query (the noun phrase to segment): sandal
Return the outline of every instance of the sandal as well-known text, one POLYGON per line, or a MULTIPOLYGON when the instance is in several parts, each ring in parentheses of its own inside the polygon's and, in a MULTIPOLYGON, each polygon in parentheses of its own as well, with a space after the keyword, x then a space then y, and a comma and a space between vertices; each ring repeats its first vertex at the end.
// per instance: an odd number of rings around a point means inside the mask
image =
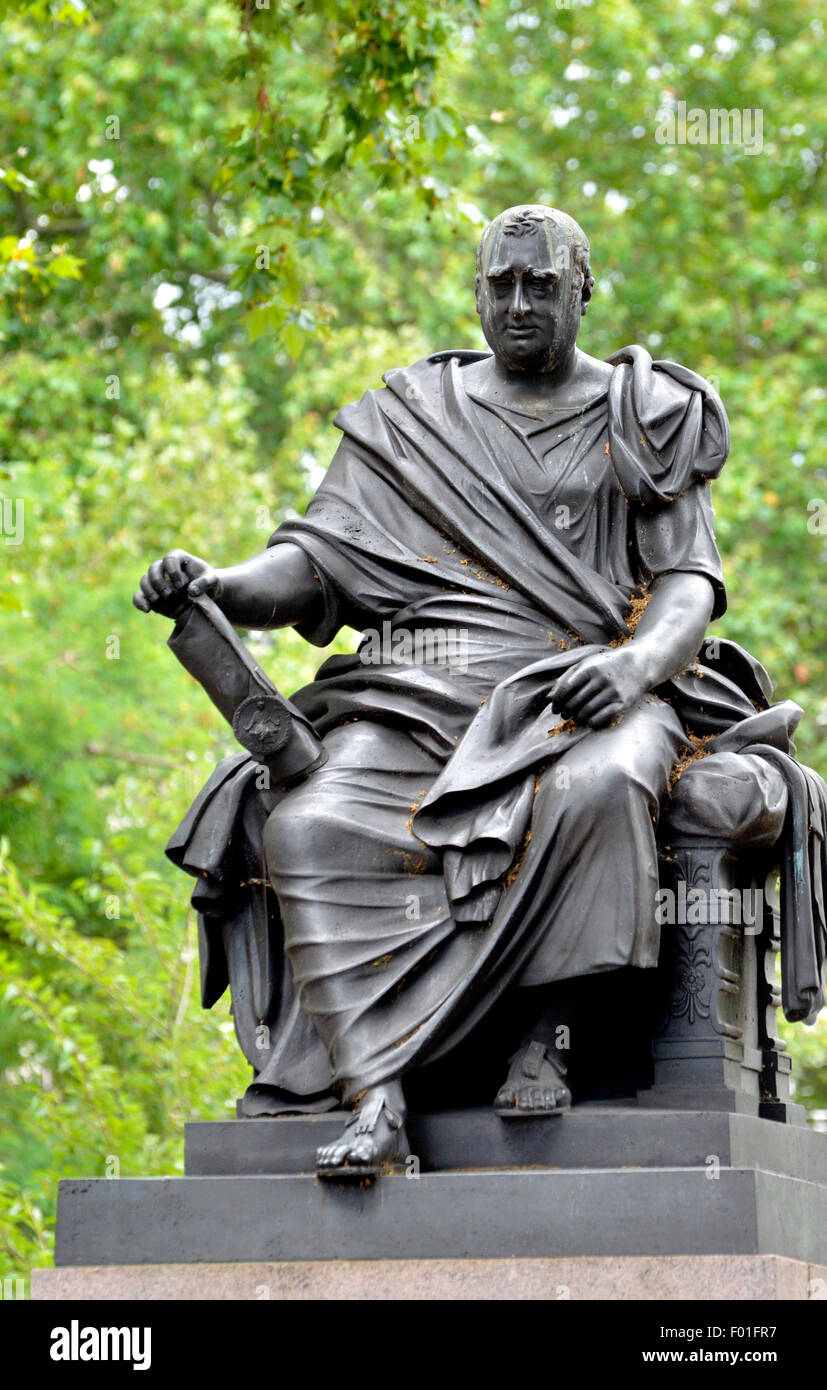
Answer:
POLYGON ((514 1055, 506 1082, 497 1094, 494 1104, 494 1113, 503 1118, 521 1118, 544 1117, 563 1113, 571 1108, 572 1098, 570 1090, 563 1080, 568 1071, 564 1063, 550 1055, 545 1045, 533 1040, 528 1046, 514 1055))
POLYGON ((383 1095, 379 1094, 363 1103, 346 1124, 340 1139, 317 1149, 316 1173, 320 1177, 333 1178, 354 1177, 361 1178, 386 1173, 403 1171, 410 1148, 402 1117, 392 1110, 383 1095), (371 1139, 381 1118, 396 1137, 392 1153, 380 1157, 371 1139), (350 1156, 337 1163, 332 1160, 331 1152, 343 1147, 350 1150, 350 1156), (365 1155, 363 1159, 354 1159, 353 1149, 359 1149, 365 1155), (364 1142, 359 1146, 357 1136, 365 1136, 364 1142))

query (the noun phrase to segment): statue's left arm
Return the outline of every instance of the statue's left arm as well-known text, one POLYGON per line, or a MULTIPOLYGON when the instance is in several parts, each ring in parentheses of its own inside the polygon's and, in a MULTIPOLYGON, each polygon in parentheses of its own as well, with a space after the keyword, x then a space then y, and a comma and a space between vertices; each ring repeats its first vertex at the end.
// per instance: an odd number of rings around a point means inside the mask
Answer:
POLYGON ((577 722, 601 729, 633 705, 645 694, 683 670, 696 658, 713 611, 715 596, 712 584, 704 574, 671 572, 658 576, 653 582, 648 603, 631 639, 620 647, 606 649, 582 661, 558 681, 553 694, 553 708, 577 722))

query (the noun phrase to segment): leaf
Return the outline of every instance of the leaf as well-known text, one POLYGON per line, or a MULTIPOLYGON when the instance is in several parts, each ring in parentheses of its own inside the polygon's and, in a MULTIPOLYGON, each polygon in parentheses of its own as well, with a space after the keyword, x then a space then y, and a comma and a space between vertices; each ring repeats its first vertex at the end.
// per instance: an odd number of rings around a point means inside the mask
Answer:
POLYGON ((44 268, 47 274, 59 279, 79 279, 81 275, 81 269, 86 262, 67 253, 63 253, 56 256, 46 264, 44 268))
POLYGON ((276 303, 270 303, 251 310, 245 317, 250 342, 255 342, 267 332, 276 332, 280 329, 286 317, 287 310, 284 305, 276 303))

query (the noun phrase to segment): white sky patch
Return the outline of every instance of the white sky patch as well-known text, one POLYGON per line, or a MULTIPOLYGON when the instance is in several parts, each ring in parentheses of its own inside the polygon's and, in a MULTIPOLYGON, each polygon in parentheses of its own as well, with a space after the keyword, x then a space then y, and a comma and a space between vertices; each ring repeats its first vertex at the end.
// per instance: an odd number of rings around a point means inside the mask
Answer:
POLYGON ((614 189, 610 189, 604 196, 604 203, 610 210, 620 215, 627 210, 630 205, 631 200, 624 196, 618 191, 614 189))
POLYGON ((153 304, 155 308, 161 311, 165 310, 181 297, 183 292, 180 287, 169 282, 163 282, 157 287, 153 300, 153 304))
POLYGON ((465 132, 468 137, 474 143, 474 153, 483 157, 489 157, 495 152, 494 147, 487 139, 482 131, 476 125, 472 124, 465 128, 465 132))
POLYGON ((299 463, 305 475, 308 485, 313 491, 317 490, 326 475, 326 469, 312 452, 304 451, 300 457, 299 463))
POLYGON ((474 225, 483 226, 486 224, 487 220, 485 216, 475 204, 467 202, 460 202, 458 205, 458 210, 463 217, 474 225))

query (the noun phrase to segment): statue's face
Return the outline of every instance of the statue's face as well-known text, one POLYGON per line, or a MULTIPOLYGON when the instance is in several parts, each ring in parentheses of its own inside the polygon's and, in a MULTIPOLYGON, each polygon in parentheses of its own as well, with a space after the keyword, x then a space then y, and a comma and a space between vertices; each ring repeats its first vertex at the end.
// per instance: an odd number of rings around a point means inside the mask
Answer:
POLYGON ((538 372, 553 370, 573 347, 582 315, 581 274, 576 268, 570 246, 564 233, 549 227, 527 235, 511 236, 496 232, 484 247, 477 305, 485 338, 498 360, 511 370, 538 372))

